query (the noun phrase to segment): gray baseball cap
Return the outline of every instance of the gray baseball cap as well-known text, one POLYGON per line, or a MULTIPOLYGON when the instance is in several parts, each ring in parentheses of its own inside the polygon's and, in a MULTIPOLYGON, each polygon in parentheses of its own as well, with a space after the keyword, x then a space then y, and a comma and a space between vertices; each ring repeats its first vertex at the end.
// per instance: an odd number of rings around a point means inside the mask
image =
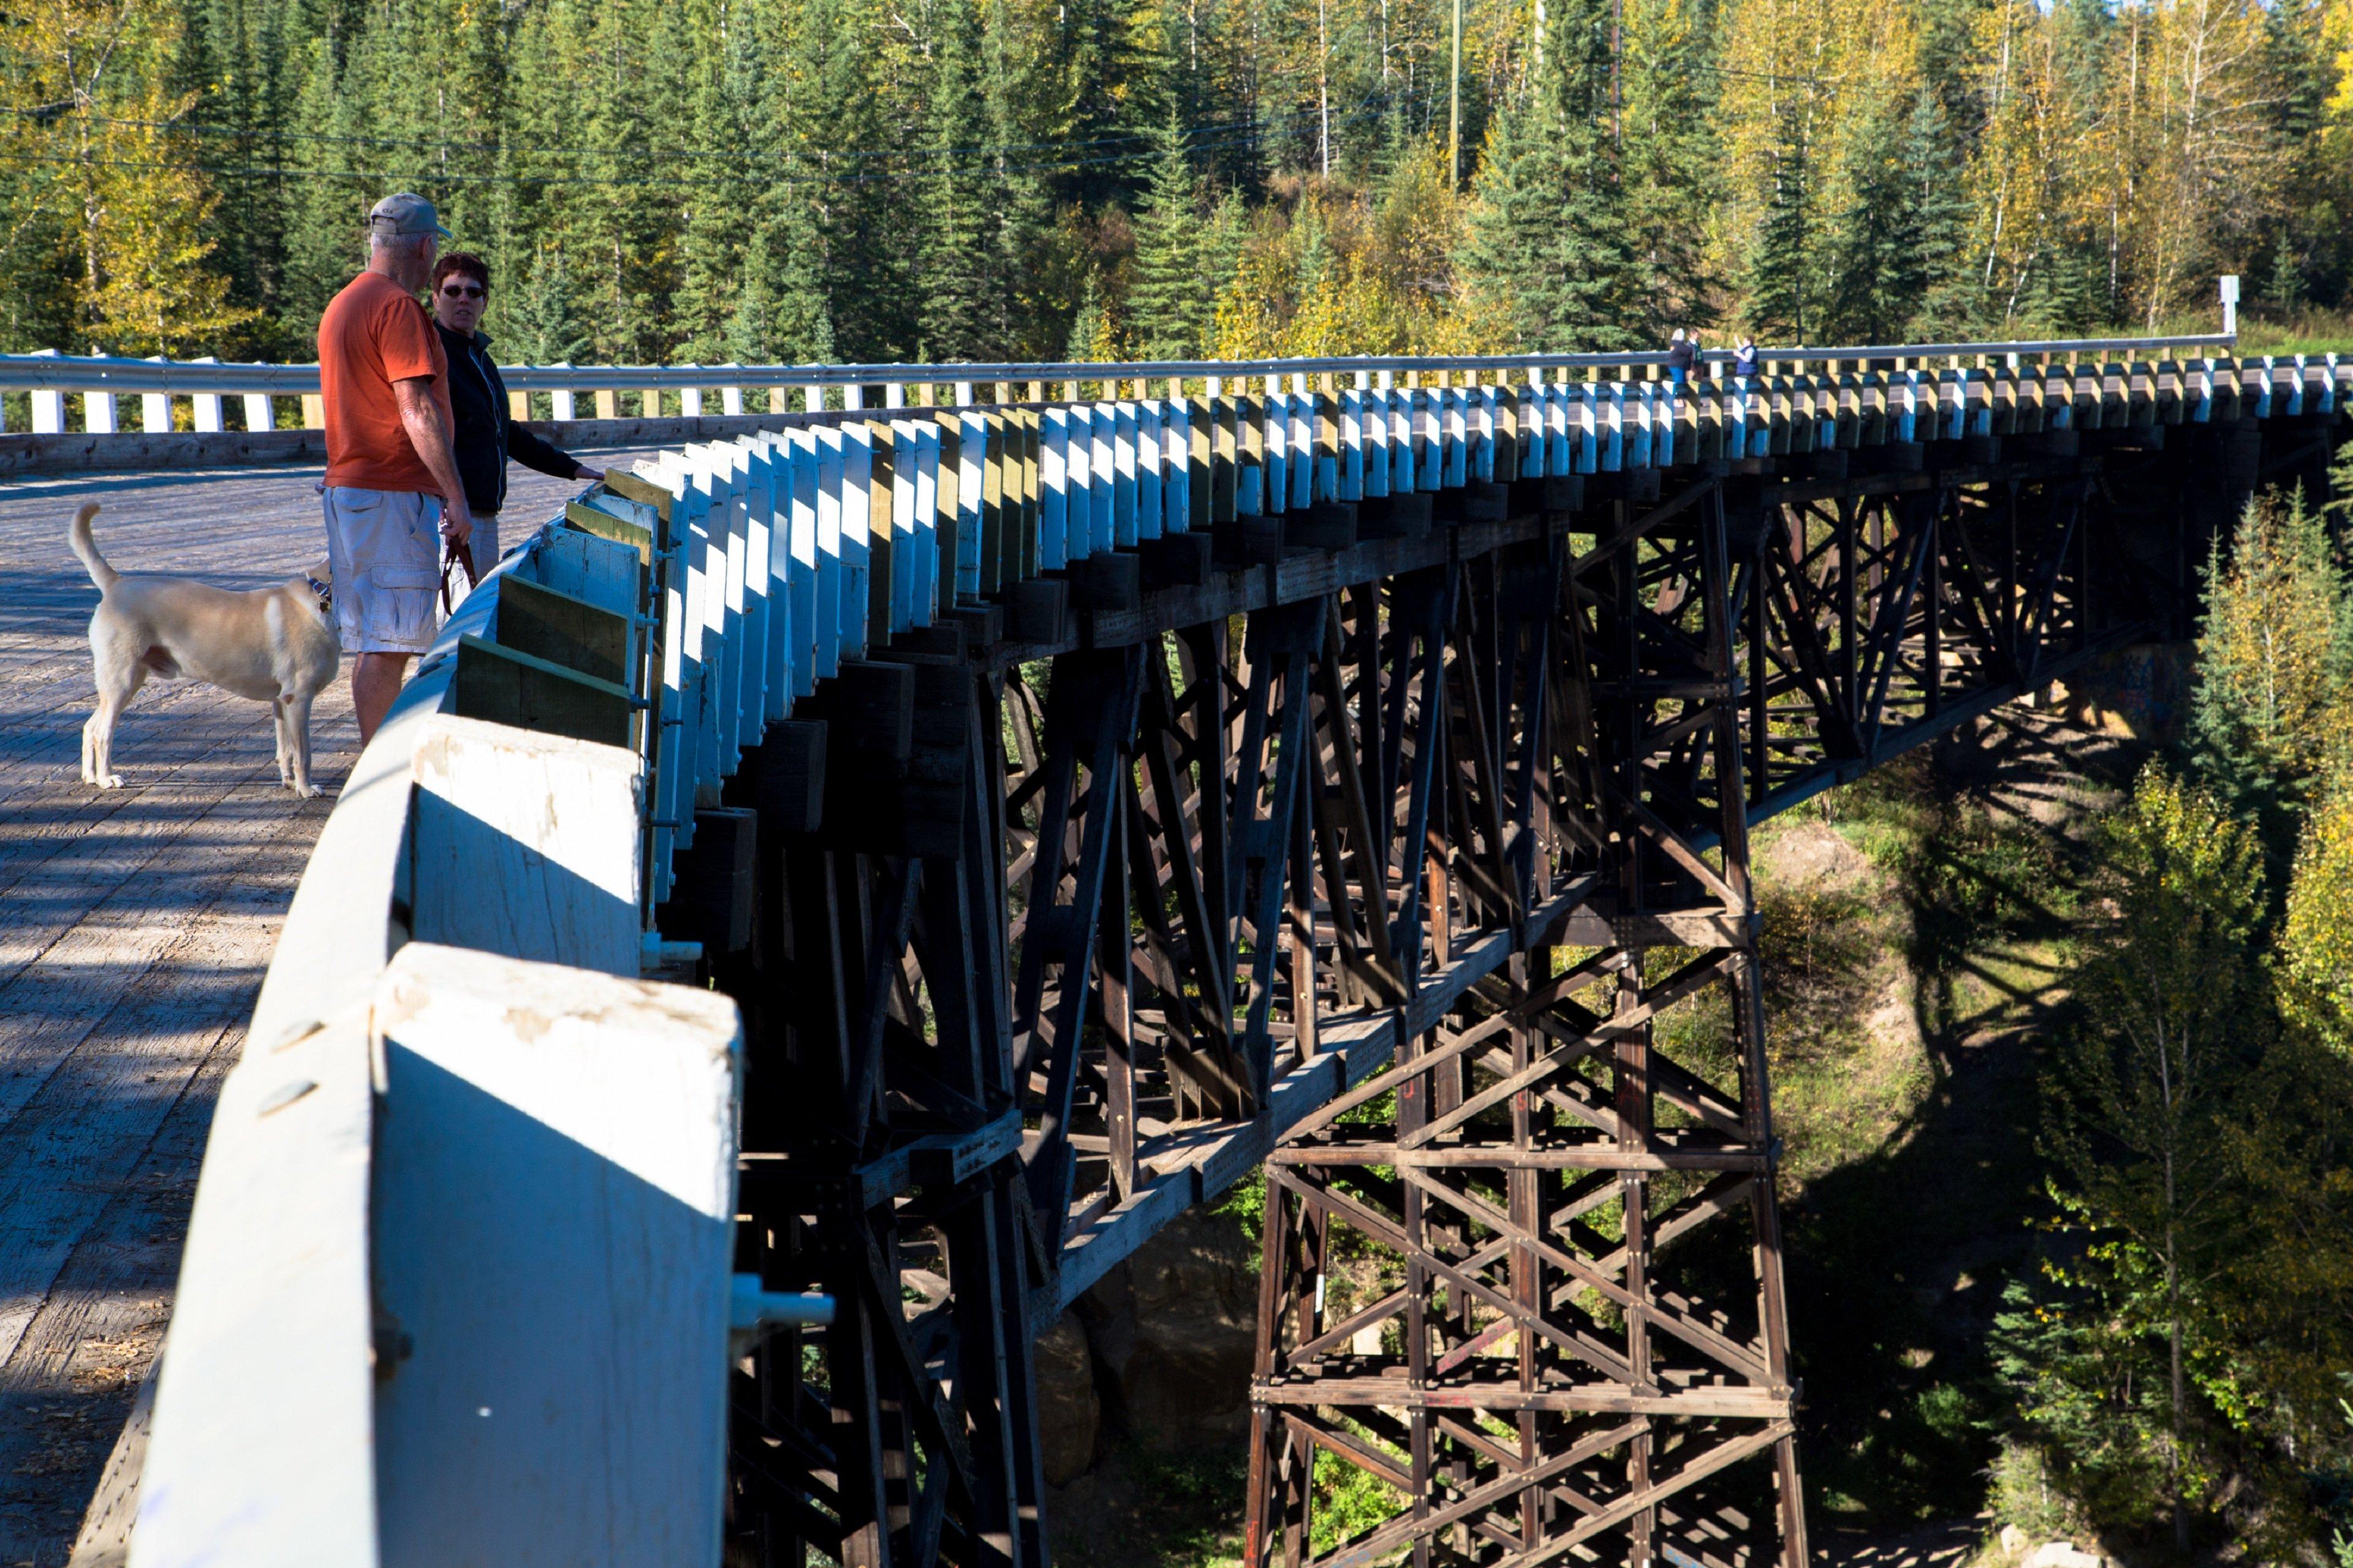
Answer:
POLYGON ((434 234, 444 239, 451 237, 449 231, 440 226, 434 205, 424 198, 412 193, 401 192, 385 197, 374 205, 367 222, 372 232, 394 237, 434 234))

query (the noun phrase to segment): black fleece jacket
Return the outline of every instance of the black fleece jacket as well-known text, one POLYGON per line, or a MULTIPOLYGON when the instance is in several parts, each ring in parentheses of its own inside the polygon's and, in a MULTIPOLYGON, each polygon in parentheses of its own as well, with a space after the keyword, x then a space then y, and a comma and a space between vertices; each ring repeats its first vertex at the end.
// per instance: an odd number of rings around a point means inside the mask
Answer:
POLYGON ((489 350, 489 337, 479 331, 467 339, 435 322, 449 363, 449 395, 454 426, 455 459, 470 512, 491 514, 501 510, 507 490, 506 463, 510 458, 533 469, 562 479, 577 477, 581 465, 570 456, 512 422, 505 386, 489 350))

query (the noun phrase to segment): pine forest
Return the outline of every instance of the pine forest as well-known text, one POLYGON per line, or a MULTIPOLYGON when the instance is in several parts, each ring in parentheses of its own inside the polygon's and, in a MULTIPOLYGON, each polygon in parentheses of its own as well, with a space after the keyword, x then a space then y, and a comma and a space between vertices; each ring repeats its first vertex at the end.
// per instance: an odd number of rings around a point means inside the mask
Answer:
POLYGON ((762 363, 1591 349, 1655 344, 1673 327, 1810 344, 2212 326, 2215 274, 2243 274, 2251 316, 2290 322, 2353 300, 2353 8, 2349 0, 1466 0, 1458 74, 1445 0, 33 0, 9 13, 0 162, 0 337, 7 349, 306 359, 319 310, 357 265, 360 217, 387 190, 417 189, 499 275, 501 355, 535 361, 762 363))

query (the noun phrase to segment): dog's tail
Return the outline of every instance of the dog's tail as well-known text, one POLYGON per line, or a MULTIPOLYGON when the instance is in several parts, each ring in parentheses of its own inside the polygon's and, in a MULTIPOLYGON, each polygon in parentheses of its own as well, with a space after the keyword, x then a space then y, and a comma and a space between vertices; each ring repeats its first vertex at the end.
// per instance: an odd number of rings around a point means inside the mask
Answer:
POLYGON ((103 592, 116 581, 119 575, 98 551, 91 530, 91 520, 101 511, 97 502, 85 502, 78 509, 69 529, 69 540, 72 550, 84 566, 94 584, 103 592))

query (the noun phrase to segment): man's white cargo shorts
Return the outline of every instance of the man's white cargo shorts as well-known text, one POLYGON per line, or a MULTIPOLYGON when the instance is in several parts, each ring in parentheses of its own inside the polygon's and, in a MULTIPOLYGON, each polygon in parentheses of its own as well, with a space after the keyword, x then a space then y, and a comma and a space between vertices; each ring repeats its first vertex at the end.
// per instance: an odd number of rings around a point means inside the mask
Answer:
POLYGON ((347 653, 424 653, 436 634, 439 569, 439 500, 421 493, 330 486, 323 492, 323 510, 332 575, 332 591, 340 626, 342 648, 347 653))

